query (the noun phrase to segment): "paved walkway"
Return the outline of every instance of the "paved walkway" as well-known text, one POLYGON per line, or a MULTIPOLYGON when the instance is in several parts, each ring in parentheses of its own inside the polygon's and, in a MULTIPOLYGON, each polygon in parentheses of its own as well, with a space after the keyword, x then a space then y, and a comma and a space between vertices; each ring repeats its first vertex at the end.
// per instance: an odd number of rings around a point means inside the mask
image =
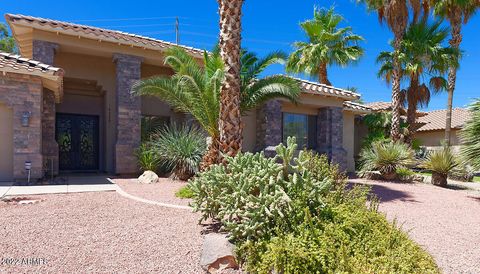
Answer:
POLYGON ((34 185, 30 186, 14 185, 11 183, 0 183, 0 197, 11 196, 26 195, 49 194, 74 193, 85 192, 115 191, 119 188, 116 184, 112 184, 105 176, 73 176, 65 180, 63 184, 53 185, 34 185))
POLYGON ((444 273, 480 273, 480 193, 455 189, 448 189, 425 184, 409 184, 382 182, 360 179, 350 179, 351 183, 371 185, 373 191, 380 199, 379 210, 385 213, 389 220, 396 219, 398 223, 411 237, 428 251, 435 259, 437 263, 444 273))

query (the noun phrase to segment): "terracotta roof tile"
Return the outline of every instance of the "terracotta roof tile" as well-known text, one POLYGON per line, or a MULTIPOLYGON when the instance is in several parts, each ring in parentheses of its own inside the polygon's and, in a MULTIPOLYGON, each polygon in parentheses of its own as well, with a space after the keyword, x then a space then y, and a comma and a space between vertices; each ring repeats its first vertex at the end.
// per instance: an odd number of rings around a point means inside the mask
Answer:
POLYGON ((344 109, 344 110, 348 110, 356 112, 369 113, 372 111, 372 110, 373 109, 368 106, 350 101, 346 101, 343 103, 344 109))
MULTIPOLYGON (((378 102, 374 102, 366 103, 365 105, 371 108, 373 112, 388 111, 389 111, 392 109, 391 102, 386 102, 380 101, 378 102)), ((425 112, 418 110, 417 111, 417 117, 421 117, 426 115, 426 112, 425 112)), ((401 115, 406 115, 406 111, 404 107, 401 107, 401 115)))
POLYGON ((21 57, 21 56, 0 51, 0 68, 8 68, 16 70, 20 72, 39 72, 52 75, 59 75, 64 73, 62 69, 45 64, 26 58, 21 57))
MULTIPOLYGON (((119 43, 124 42, 128 44, 134 44, 140 47, 148 47, 161 50, 166 49, 173 46, 177 46, 176 44, 169 42, 157 39, 124 32, 120 31, 104 29, 96 27, 89 26, 66 22, 36 17, 22 15, 6 14, 5 16, 7 21, 15 23, 16 22, 20 22, 28 24, 37 24, 41 26, 45 26, 50 28, 54 31, 70 31, 75 32, 76 35, 82 35, 85 37, 98 39, 107 41, 108 40, 114 40, 119 43)), ((178 45, 179 46, 194 54, 203 54, 203 50, 183 45, 178 45)))
MULTIPOLYGON (((445 109, 441 110, 437 110, 431 111, 426 113, 426 116, 421 117, 417 118, 419 123, 424 123, 424 125, 417 130, 420 131, 424 131, 443 130, 445 129, 446 111, 445 109)), ((452 111, 452 129, 458 129, 462 128, 466 121, 469 119, 470 115, 469 111, 467 109, 459 108, 454 108, 452 111)))
POLYGON ((304 92, 313 94, 317 94, 321 95, 328 96, 338 97, 346 99, 356 99, 360 98, 360 94, 347 90, 331 86, 325 85, 320 83, 292 77, 294 79, 298 80, 304 92))

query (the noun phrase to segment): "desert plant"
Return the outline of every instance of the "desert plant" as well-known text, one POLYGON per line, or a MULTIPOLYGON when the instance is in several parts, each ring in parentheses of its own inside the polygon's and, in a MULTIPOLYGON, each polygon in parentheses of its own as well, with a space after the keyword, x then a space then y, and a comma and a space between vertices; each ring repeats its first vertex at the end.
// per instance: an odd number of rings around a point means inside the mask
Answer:
MULTIPOLYGON (((254 240, 272 236, 278 228, 288 230, 302 222, 304 209, 314 212, 324 205, 322 197, 330 190, 336 178, 339 178, 338 169, 331 167, 326 156, 320 156, 311 152, 301 151, 298 157, 291 158, 291 153, 281 154, 290 156, 285 159, 280 156, 273 158, 267 158, 261 153, 240 153, 235 158, 227 157, 227 166, 221 165, 215 165, 192 180, 189 185, 190 189, 195 193, 193 204, 194 210, 202 212, 202 220, 212 217, 220 221, 224 229, 231 234, 231 238, 236 241, 254 240), (285 169, 289 171, 286 177, 284 173, 285 169), (281 160, 284 164, 277 163, 281 160)), ((294 138, 289 137, 286 148, 282 145, 277 147, 277 151, 283 150, 291 151, 295 144, 294 138)))
POLYGON ((399 167, 401 168, 397 168, 396 172, 397 178, 401 181, 407 182, 411 182, 414 180, 415 176, 415 172, 408 168, 404 167, 399 167))
POLYGON ((179 189, 175 194, 176 197, 183 199, 189 199, 193 197, 194 195, 193 191, 187 185, 179 189))
POLYGON ((135 152, 137 159, 138 164, 141 170, 144 171, 150 170, 151 171, 156 171, 160 164, 160 160, 156 152, 149 143, 142 143, 139 147, 135 152))
POLYGON ((453 169, 451 171, 448 177, 449 178, 455 180, 466 182, 472 182, 475 176, 475 170, 470 165, 465 163, 465 162, 460 161, 458 165, 453 169))
POLYGON ((171 126, 166 126, 152 134, 150 143, 160 162, 162 164, 172 172, 172 177, 176 179, 187 180, 199 171, 199 164, 206 149, 206 138, 203 132, 193 126, 171 124, 171 126))
POLYGON ((362 150, 360 154, 360 168, 359 175, 364 176, 368 175, 371 172, 378 171, 385 180, 394 180, 397 176, 396 169, 403 168, 407 168, 414 163, 414 152, 406 144, 387 140, 373 142, 371 147, 367 147, 362 150))
POLYGON ((432 172, 432 184, 445 187, 447 184, 447 179, 448 175, 458 164, 452 151, 450 147, 445 146, 443 149, 439 150, 432 151, 422 163, 421 166, 426 169, 432 172))
POLYGON ((248 241, 241 245, 237 252, 246 269, 250 273, 282 273, 286 274, 301 273, 440 273, 432 257, 413 241, 393 223, 389 223, 385 217, 377 211, 377 202, 368 199, 369 188, 355 187, 351 190, 342 188, 328 194, 325 199, 326 206, 319 209, 319 213, 315 216, 306 213, 304 221, 291 231, 282 231, 270 239, 258 241, 248 241))
POLYGON ((460 152, 461 157, 465 164, 471 165, 474 170, 480 170, 480 99, 475 99, 469 106, 468 111, 469 109, 470 117, 466 122, 461 132, 461 136, 462 146, 460 152))

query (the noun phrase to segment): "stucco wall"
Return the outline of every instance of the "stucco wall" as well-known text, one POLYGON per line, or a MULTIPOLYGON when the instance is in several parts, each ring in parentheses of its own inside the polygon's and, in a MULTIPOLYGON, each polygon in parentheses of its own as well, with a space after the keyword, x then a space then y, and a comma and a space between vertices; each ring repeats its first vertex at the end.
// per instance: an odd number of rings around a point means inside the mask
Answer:
POLYGON ((255 150, 256 142, 256 112, 255 110, 253 111, 249 111, 246 115, 242 117, 242 120, 244 124, 243 135, 243 145, 242 150, 245 151, 253 151, 255 150))
POLYGON ((344 125, 343 126, 343 146, 347 153, 347 171, 351 172, 355 172, 355 164, 354 160, 355 146, 355 134, 354 136, 355 128, 355 116, 352 112, 348 112, 344 111, 343 114, 344 125))
MULTIPOLYGON (((440 130, 436 131, 429 131, 417 132, 416 134, 416 138, 417 138, 421 141, 421 145, 424 146, 430 147, 435 146, 441 146, 441 143, 444 139, 445 134, 444 130, 440 130)), ((460 145, 460 141, 459 134, 460 130, 456 129, 452 129, 451 134, 451 145, 454 146, 460 145)))
POLYGON ((0 102, 0 181, 11 181, 13 178, 13 109, 5 104, 0 102))

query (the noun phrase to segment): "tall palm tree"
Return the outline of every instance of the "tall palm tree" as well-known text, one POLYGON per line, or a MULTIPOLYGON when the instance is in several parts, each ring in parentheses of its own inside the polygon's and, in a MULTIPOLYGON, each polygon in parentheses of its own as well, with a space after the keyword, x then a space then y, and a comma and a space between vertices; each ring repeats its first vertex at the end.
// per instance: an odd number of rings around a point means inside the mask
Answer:
MULTIPOLYGON (((168 103, 178 111, 186 113, 190 113, 211 138, 208 150, 202 161, 202 167, 205 168, 212 164, 219 162, 220 138, 219 122, 220 116, 220 94, 221 84, 224 78, 224 66, 218 50, 214 50, 211 54, 204 53, 203 64, 199 64, 196 60, 181 48, 171 48, 165 52, 165 64, 170 66, 174 72, 174 76, 157 76, 139 81, 133 87, 133 93, 137 95, 150 95, 155 96, 168 103)), ((285 98, 295 103, 301 91, 298 81, 291 78, 279 75, 260 78, 260 74, 270 65, 284 60, 286 54, 280 53, 272 53, 263 58, 259 58, 253 53, 241 50, 241 98, 240 111, 243 115, 249 110, 254 109, 272 98, 285 98)))
MULTIPOLYGON (((404 34, 408 25, 410 8, 413 13, 413 22, 417 22, 420 13, 423 9, 424 13, 428 13, 429 7, 427 0, 356 0, 357 2, 366 4, 368 9, 377 12, 380 22, 386 22, 387 26, 391 29, 394 35, 394 42, 393 42, 395 51, 399 51, 404 34)), ((392 123, 390 135, 393 140, 397 140, 401 139, 400 128, 401 88, 400 90, 401 70, 401 65, 398 59, 394 56, 392 64, 393 69, 392 76, 392 123)))
POLYGON ((336 64, 336 65, 345 66, 357 61, 363 55, 364 51, 357 43, 364 40, 361 36, 353 33, 351 27, 340 28, 339 25, 344 19, 341 15, 335 13, 334 8, 327 9, 314 8, 314 18, 301 23, 300 26, 308 38, 309 42, 294 42, 295 51, 289 57, 286 67, 287 71, 295 73, 305 73, 312 76, 317 76, 321 84, 332 85, 328 78, 327 67, 336 64))
MULTIPOLYGON (((476 11, 480 6, 480 1, 476 0, 431 0, 435 14, 447 19, 449 21, 451 29, 451 38, 449 42, 450 46, 458 50, 462 39, 461 29, 462 25, 467 23, 469 19, 476 11)), ((446 144, 450 146, 451 132, 451 127, 453 96, 455 88, 457 67, 451 66, 448 73, 448 96, 446 117, 445 140, 446 144)))
POLYGON ((401 43, 400 52, 381 52, 376 61, 382 64, 379 72, 379 76, 384 77, 389 83, 393 73, 393 61, 396 53, 401 67, 401 77, 409 80, 409 86, 401 91, 401 97, 404 104, 408 106, 407 115, 408 133, 405 137, 405 141, 410 144, 413 140, 416 132, 416 116, 417 108, 427 106, 430 100, 431 94, 431 90, 438 92, 446 88, 446 81, 443 76, 447 71, 450 64, 455 63, 458 58, 458 51, 450 47, 444 47, 443 44, 447 37, 449 32, 447 28, 441 28, 441 21, 430 24, 423 20, 419 23, 411 24, 408 28, 401 43))
POLYGON ((14 38, 9 35, 8 29, 6 25, 2 23, 0 23, 0 50, 6 52, 13 53, 17 53, 17 49, 16 44, 14 38))
POLYGON ((219 5, 220 25, 219 47, 221 57, 225 65, 225 77, 222 83, 220 97, 220 118, 219 122, 220 138, 220 150, 225 154, 229 156, 234 156, 241 151, 243 138, 243 126, 240 107, 241 101, 241 93, 240 64, 241 42, 241 13, 244 0, 218 0, 219 5))

